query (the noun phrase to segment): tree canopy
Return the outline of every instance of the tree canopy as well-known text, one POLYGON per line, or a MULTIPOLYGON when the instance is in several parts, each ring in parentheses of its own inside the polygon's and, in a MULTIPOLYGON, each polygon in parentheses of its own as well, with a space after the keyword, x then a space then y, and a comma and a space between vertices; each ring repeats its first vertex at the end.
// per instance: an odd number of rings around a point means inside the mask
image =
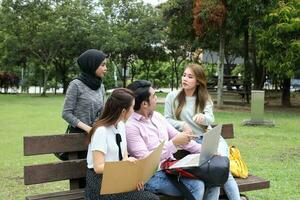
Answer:
MULTIPOLYGON (((299 64, 299 2, 295 0, 214 0, 210 1, 198 0, 169 0, 156 8, 139 0, 103 0, 99 1, 85 0, 2 0, 0 6, 0 71, 16 74, 21 78, 22 90, 31 85, 37 85, 44 89, 44 94, 48 87, 62 88, 66 91, 69 81, 80 73, 75 59, 85 50, 91 48, 100 49, 109 54, 109 64, 108 75, 104 81, 108 87, 126 86, 127 82, 139 78, 151 79, 157 86, 176 88, 180 86, 180 78, 185 62, 201 62, 198 57, 204 50, 215 51, 220 51, 221 58, 219 63, 224 63, 225 70, 219 67, 218 75, 223 78, 223 71, 230 74, 235 66, 233 61, 236 56, 243 56, 244 63, 239 70, 242 74, 244 90, 248 93, 252 89, 262 89, 264 81, 268 78, 283 91, 282 96, 282 104, 289 105, 289 89, 290 79, 300 73, 299 64), (164 77, 164 81, 158 78, 156 76, 164 77)), ((211 71, 212 63, 201 63, 211 71)))

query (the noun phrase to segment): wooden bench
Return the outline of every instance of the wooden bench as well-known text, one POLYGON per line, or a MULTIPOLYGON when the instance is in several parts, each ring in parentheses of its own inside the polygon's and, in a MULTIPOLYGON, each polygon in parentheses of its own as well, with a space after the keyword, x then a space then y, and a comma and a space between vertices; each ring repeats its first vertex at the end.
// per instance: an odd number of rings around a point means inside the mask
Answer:
MULTIPOLYGON (((86 176, 86 159, 79 159, 76 152, 79 151, 86 150, 87 148, 86 136, 82 134, 64 134, 62 135, 34 136, 24 136, 24 156, 30 156, 46 154, 52 154, 58 152, 70 152, 69 156, 71 160, 67 161, 58 161, 53 163, 35 164, 24 167, 24 185, 30 185, 65 180, 69 180, 69 191, 63 191, 26 197, 27 200, 63 200, 61 199, 67 200, 84 199, 84 189, 79 189, 79 179, 86 176)), ((246 179, 236 179, 240 190, 240 192, 262 189, 270 187, 270 182, 262 178, 252 175, 251 175, 246 179)), ((228 139, 234 137, 232 124, 224 124, 222 130, 222 136, 228 139)), ((165 196, 161 196, 161 199, 180 199, 182 198, 177 198, 165 196)), ((224 192, 222 189, 220 198, 223 199, 224 192)))

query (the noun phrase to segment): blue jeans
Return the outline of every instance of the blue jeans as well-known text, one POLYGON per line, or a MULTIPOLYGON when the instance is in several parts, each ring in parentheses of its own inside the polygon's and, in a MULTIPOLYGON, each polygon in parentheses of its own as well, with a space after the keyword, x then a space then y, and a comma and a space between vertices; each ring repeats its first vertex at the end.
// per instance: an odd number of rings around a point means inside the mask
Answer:
MULTIPOLYGON (((165 172, 161 171, 157 171, 145 185, 145 190, 153 193, 160 194, 158 193, 165 194, 171 196, 182 196, 182 193, 176 188, 165 174, 165 172)), ((219 196, 219 187, 217 187, 205 188, 205 186, 203 182, 199 180, 186 178, 181 176, 181 180, 184 185, 189 189, 196 200, 208 199, 209 200, 217 200, 219 196)))
MULTIPOLYGON (((223 187, 226 194, 229 200, 240 200, 240 196, 239 189, 235 180, 230 172, 229 171, 229 176, 227 181, 224 185, 223 187)), ((222 155, 223 156, 229 157, 229 149, 227 144, 223 137, 220 137, 218 149, 218 153, 222 155)), ((202 137, 198 138, 197 138, 196 142, 202 144, 202 137)))

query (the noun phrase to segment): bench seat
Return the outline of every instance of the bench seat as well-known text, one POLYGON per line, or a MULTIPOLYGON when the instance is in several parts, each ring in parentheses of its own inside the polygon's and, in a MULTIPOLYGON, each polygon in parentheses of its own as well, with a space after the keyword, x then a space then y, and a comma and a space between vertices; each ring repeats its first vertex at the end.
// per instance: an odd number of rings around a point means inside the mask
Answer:
POLYGON ((85 195, 84 189, 75 189, 73 190, 72 190, 60 192, 51 193, 39 195, 31 196, 26 197, 26 200, 83 200, 85 195))
MULTIPOLYGON (((235 178, 236 181, 238 185, 240 193, 241 192, 251 191, 254 190, 265 189, 270 187, 270 181, 257 176, 251 175, 249 175, 249 177, 245 179, 237 178, 235 178)), ((224 192, 222 189, 221 194, 224 194, 224 192)))

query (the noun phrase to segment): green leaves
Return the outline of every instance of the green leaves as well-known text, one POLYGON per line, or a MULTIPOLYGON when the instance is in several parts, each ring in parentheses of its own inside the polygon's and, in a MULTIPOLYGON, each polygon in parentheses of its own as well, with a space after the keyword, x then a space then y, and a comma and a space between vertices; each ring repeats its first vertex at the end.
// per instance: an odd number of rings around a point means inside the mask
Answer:
POLYGON ((268 67, 270 73, 273 73, 276 67, 276 73, 290 78, 293 77, 297 62, 299 62, 299 54, 300 50, 299 46, 300 42, 299 34, 300 28, 299 11, 296 7, 300 5, 295 1, 290 1, 287 3, 281 2, 278 4, 278 8, 275 9, 263 19, 267 27, 267 31, 264 31, 259 34, 259 41, 262 47, 262 51, 263 51, 266 58, 264 62, 268 67))

